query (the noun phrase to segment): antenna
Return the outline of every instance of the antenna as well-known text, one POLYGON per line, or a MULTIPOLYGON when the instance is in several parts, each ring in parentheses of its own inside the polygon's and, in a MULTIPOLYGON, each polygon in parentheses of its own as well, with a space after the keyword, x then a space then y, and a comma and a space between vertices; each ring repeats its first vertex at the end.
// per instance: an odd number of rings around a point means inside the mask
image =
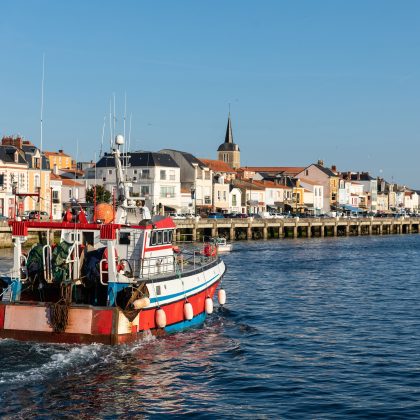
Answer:
POLYGON ((41 102, 40 123, 40 148, 42 152, 43 144, 43 117, 44 97, 44 90, 45 70, 45 53, 43 53, 42 70, 41 94, 41 102))
MULTIPOLYGON (((124 100, 124 108, 123 127, 123 134, 125 140, 126 138, 126 118, 127 100, 127 96, 125 91, 124 100)), ((127 144, 125 141, 123 148, 124 153, 125 157, 125 176, 127 177, 128 160, 127 151, 127 144)))
MULTIPOLYGON (((112 138, 115 136, 116 130, 116 120, 115 109, 116 107, 115 102, 115 91, 113 94, 113 134, 112 138)), ((111 138, 111 143, 112 141, 112 139, 111 138)))
POLYGON ((129 151, 131 151, 131 136, 132 120, 132 113, 130 113, 129 129, 128 146, 129 151))
POLYGON ((112 100, 110 97, 109 110, 109 119, 110 137, 110 151, 112 151, 113 140, 112 123, 112 100))
MULTIPOLYGON (((38 208, 39 212, 38 215, 38 219, 40 219, 41 203, 41 197, 42 175, 42 161, 43 139, 43 119, 44 97, 44 92, 45 70, 45 53, 43 53, 42 68, 41 94, 41 100, 40 123, 40 146, 39 169, 39 177, 38 204, 38 208)), ((50 196, 50 201, 52 198, 50 196)))
MULTIPOLYGON (((104 116, 104 118, 102 130, 101 146, 100 150, 99 157, 102 157, 103 149, 103 145, 105 129, 106 121, 106 116, 104 116)), ((96 153, 95 154, 96 156, 96 153)))

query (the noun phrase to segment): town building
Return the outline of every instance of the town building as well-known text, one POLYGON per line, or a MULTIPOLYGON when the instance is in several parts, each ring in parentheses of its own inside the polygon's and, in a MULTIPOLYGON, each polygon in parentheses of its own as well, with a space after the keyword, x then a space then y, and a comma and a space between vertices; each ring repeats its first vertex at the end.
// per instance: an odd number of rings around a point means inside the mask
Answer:
POLYGON ((213 208, 212 194, 213 190, 212 173, 211 169, 200 160, 191 154, 186 152, 170 149, 164 149, 159 151, 160 153, 169 155, 176 163, 180 169, 180 188, 185 189, 189 189, 194 201, 194 213, 198 215, 201 213, 209 213, 213 208))
MULTIPOLYGON (((181 208, 181 198, 180 167, 170 155, 165 153, 143 152, 130 152, 123 155, 122 158, 126 180, 131 183, 130 191, 131 196, 143 201, 153 214, 162 214, 165 212, 179 212, 181 208)), ((88 172, 90 176, 96 176, 96 178, 90 178, 86 179, 88 185, 103 185, 106 189, 112 193, 116 187, 116 176, 115 159, 113 155, 106 153, 97 163, 94 169, 88 172)))
POLYGON ((66 169, 64 168, 70 169, 72 166, 72 159, 70 155, 66 154, 63 150, 59 150, 58 152, 53 152, 47 151, 43 152, 49 161, 49 166, 52 170, 55 166, 59 169, 66 169))
POLYGON ((309 179, 314 182, 323 187, 323 206, 322 213, 328 212, 337 207, 338 203, 339 176, 334 165, 331 169, 324 166, 324 162, 320 159, 318 163, 309 165, 297 174, 296 175, 297 178, 302 178, 309 179))

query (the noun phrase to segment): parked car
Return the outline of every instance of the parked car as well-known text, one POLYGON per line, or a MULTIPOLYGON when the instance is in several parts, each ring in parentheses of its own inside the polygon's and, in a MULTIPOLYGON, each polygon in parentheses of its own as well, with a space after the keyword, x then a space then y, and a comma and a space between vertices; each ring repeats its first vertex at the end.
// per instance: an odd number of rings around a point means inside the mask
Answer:
POLYGON ((262 212, 258 213, 259 217, 260 215, 262 219, 263 218, 270 219, 275 217, 273 216, 268 212, 262 212))
POLYGON ((223 213, 217 212, 212 212, 208 214, 208 218, 211 219, 223 219, 224 217, 223 213))
POLYGON ((248 214, 244 213, 237 213, 235 217, 236 218, 247 218, 248 216, 248 214))
POLYGON ((257 219, 262 219, 262 216, 260 214, 256 213, 251 213, 247 215, 249 216, 247 217, 251 217, 257 219))
POLYGON ((173 219, 179 220, 183 220, 186 219, 186 216, 182 214, 174 213, 169 213, 169 215, 167 215, 173 219))
POLYGON ((31 211, 29 214, 28 219, 31 220, 40 220, 42 221, 49 220, 49 216, 47 212, 43 211, 31 211))
POLYGON ((25 210, 21 216, 22 220, 28 220, 29 218, 29 214, 32 212, 28 210, 26 210, 26 212, 25 210))

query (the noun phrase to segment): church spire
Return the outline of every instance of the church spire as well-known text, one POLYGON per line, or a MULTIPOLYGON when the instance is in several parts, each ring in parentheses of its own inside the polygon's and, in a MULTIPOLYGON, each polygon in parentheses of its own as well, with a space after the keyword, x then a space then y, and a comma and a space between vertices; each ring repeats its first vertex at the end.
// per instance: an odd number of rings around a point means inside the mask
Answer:
POLYGON ((230 112, 229 113, 227 126, 225 138, 225 143, 228 143, 233 144, 233 138, 232 129, 231 125, 230 112))

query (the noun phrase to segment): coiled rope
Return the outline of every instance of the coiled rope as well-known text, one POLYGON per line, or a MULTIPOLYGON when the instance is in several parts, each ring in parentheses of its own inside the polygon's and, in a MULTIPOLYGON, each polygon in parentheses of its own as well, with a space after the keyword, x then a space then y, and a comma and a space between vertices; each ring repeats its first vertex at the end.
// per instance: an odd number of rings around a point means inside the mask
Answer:
POLYGON ((48 304, 49 312, 49 317, 50 323, 54 331, 59 333, 64 332, 67 326, 68 322, 68 318, 71 301, 71 297, 72 285, 71 284, 67 285, 61 285, 61 299, 55 303, 48 304))

